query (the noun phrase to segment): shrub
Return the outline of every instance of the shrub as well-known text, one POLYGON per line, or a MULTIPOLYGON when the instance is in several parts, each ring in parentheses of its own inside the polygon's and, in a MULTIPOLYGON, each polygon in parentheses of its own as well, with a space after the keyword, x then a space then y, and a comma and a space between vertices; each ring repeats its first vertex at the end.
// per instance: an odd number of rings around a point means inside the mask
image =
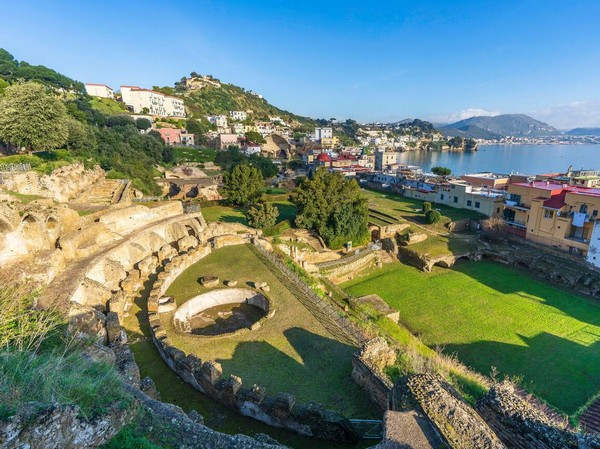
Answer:
POLYGON ((426 200, 423 204, 423 213, 427 213, 428 211, 432 210, 432 203, 427 201, 426 200))
POLYGON ((279 215, 278 209, 271 203, 262 201, 251 206, 247 213, 246 218, 250 226, 256 228, 262 228, 274 226, 279 215))
POLYGON ((434 224, 440 221, 442 216, 440 212, 436 210, 429 210, 425 215, 426 221, 430 224, 434 224))

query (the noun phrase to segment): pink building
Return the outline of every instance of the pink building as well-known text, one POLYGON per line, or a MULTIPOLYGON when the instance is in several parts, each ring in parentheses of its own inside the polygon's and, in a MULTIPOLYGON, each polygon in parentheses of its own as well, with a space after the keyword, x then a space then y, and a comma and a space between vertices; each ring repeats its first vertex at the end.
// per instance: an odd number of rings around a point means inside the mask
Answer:
POLYGON ((181 129, 167 128, 159 128, 157 130, 167 145, 180 145, 182 141, 181 133, 181 129))

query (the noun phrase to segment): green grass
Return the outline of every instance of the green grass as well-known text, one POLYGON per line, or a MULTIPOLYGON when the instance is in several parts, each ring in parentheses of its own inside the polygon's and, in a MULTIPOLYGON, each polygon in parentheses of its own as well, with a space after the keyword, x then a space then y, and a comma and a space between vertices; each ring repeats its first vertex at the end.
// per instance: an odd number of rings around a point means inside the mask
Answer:
POLYGON ((92 97, 90 100, 90 104, 93 108, 106 115, 110 115, 129 114, 124 104, 116 101, 117 100, 106 98, 92 97))
MULTIPOLYGON (((308 437, 303 437, 291 432, 269 426, 231 411, 209 399, 181 380, 164 362, 158 354, 150 338, 149 326, 147 318, 147 297, 152 283, 147 282, 144 289, 136 299, 124 323, 129 337, 130 346, 133 352, 142 377, 149 376, 153 379, 163 401, 177 405, 187 412, 196 410, 204 417, 206 425, 215 430, 231 434, 236 434, 240 433, 252 436, 258 433, 266 433, 282 443, 298 449, 316 449, 321 448, 336 449, 355 449, 371 446, 364 441, 352 446, 330 442, 320 442, 308 437)), ((255 364, 256 371, 260 371, 263 367, 255 364)), ((194 279, 192 285, 198 285, 194 279)), ((271 361, 264 366, 271 366, 271 361)))
POLYGON ((31 202, 42 198, 41 196, 37 195, 23 194, 16 192, 8 190, 6 192, 20 201, 20 202, 24 204, 28 204, 31 202))
POLYGON ((174 297, 179 305, 192 297, 207 290, 197 282, 198 277, 205 275, 217 275, 221 279, 236 279, 239 286, 246 286, 248 282, 261 281, 267 282, 270 287, 269 297, 274 301, 275 316, 269 319, 257 330, 226 338, 202 339, 184 334, 174 332, 169 317, 164 317, 163 323, 172 341, 182 350, 195 353, 203 360, 217 359, 222 365, 225 374, 235 374, 241 376, 246 385, 258 384, 264 386, 268 393, 288 392, 294 394, 299 402, 317 401, 332 409, 340 411, 350 416, 365 418, 373 416, 374 410, 361 388, 350 380, 351 361, 356 348, 337 341, 317 319, 303 306, 256 255, 246 245, 223 248, 211 254, 183 273, 172 285, 166 294, 174 297))
POLYGON ((202 163, 214 161, 216 157, 217 150, 209 148, 202 148, 180 147, 174 147, 173 149, 175 160, 177 164, 185 162, 195 162, 202 163))
MULTIPOLYGON (((399 222, 407 219, 416 220, 419 224, 426 225, 422 212, 415 211, 423 209, 423 201, 418 200, 405 197, 391 193, 384 193, 365 189, 361 189, 362 195, 367 198, 369 207, 375 210, 396 218, 399 222)), ((434 207, 440 210, 443 217, 441 221, 434 226, 443 230, 444 225, 450 222, 467 218, 483 218, 483 215, 473 211, 465 209, 453 208, 445 205, 435 204, 434 207)))
POLYGON ((202 207, 201 211, 205 219, 209 223, 215 222, 238 223, 248 225, 245 216, 248 209, 234 206, 216 205, 212 205, 207 207, 202 207))
POLYGON ((430 273, 423 273, 411 267, 396 263, 379 270, 374 270, 343 285, 354 296, 376 293, 399 311, 401 322, 430 347, 441 346, 446 354, 456 353, 460 361, 487 376, 494 365, 502 375, 522 376, 524 386, 562 411, 572 414, 600 389, 600 304, 535 279, 525 272, 502 265, 484 261, 461 263, 453 269, 435 269, 430 273))

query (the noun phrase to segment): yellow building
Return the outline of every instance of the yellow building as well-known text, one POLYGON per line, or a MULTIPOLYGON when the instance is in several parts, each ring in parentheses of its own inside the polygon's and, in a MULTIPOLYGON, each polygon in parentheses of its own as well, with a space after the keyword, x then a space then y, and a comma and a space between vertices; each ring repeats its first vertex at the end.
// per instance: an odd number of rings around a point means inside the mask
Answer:
MULTIPOLYGON (((520 230, 527 239, 559 249, 586 256, 590 256, 587 260, 596 265, 595 259, 589 252, 595 253, 596 248, 600 248, 600 240, 596 236, 600 231, 600 224, 596 227, 596 222, 600 209, 600 189, 584 188, 570 185, 553 183, 546 181, 536 181, 528 183, 513 183, 508 186, 508 195, 505 203, 504 216, 507 223, 511 226, 520 230)), ((598 254, 598 265, 600 265, 600 254, 598 254)))
POLYGON ((324 149, 325 148, 331 149, 336 147, 339 146, 339 139, 336 135, 332 137, 323 137, 321 140, 321 145, 324 149))

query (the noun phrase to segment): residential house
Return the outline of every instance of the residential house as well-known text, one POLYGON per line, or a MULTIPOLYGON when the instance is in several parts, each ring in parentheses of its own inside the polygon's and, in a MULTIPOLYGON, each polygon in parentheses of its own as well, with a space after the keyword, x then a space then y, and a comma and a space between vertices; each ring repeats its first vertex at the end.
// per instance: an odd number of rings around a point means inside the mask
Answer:
POLYGON ((157 130, 167 145, 181 145, 181 130, 174 128, 158 128, 157 130))
POLYGON ((229 115, 231 119, 239 121, 243 121, 247 119, 247 113, 244 111, 229 111, 229 115))
POLYGON ((114 99, 115 96, 113 90, 108 86, 104 84, 85 83, 85 89, 87 94, 94 97, 107 98, 114 99))
POLYGON ((241 137, 245 134, 246 130, 245 129, 245 125, 238 123, 234 123, 232 124, 231 125, 231 132, 232 134, 236 134, 241 137))
POLYGON ((465 181, 472 186, 477 187, 487 188, 494 189, 500 189, 504 188, 508 185, 509 181, 509 176, 505 175, 488 172, 481 172, 483 173, 468 174, 462 175, 461 179, 465 181))
POLYGON ((185 110, 184 103, 182 99, 146 89, 141 88, 137 86, 121 86, 121 91, 122 101, 135 113, 143 113, 157 116, 172 117, 185 117, 185 110))
POLYGON ((323 137, 320 141, 322 147, 325 148, 334 148, 340 145, 339 139, 336 135, 332 137, 323 137))
POLYGON ((216 144, 216 148, 222 150, 226 149, 230 146, 239 146, 239 139, 237 134, 230 134, 220 133, 215 140, 216 144))
POLYGON ((218 129, 222 129, 227 128, 227 116, 223 115, 215 115, 213 116, 207 116, 208 121, 212 124, 216 125, 218 129))
POLYGON ((256 127, 257 131, 263 138, 268 136, 274 133, 275 131, 275 126, 273 123, 269 122, 256 122, 256 127))
POLYGON ((401 153, 398 152, 384 151, 379 150, 375 152, 375 169, 380 171, 384 170, 389 167, 400 163, 401 153))
POLYGON ((554 183, 547 181, 534 181, 527 183, 513 183, 508 186, 508 195, 505 202, 504 216, 506 221, 511 227, 519 230, 521 235, 530 240, 549 246, 585 256, 590 263, 600 267, 600 231, 598 223, 600 207, 600 189, 581 187, 565 184, 554 183))
POLYGON ((311 140, 318 142, 322 142, 322 139, 332 138, 333 136, 333 129, 330 127, 316 127, 315 130, 311 140))

